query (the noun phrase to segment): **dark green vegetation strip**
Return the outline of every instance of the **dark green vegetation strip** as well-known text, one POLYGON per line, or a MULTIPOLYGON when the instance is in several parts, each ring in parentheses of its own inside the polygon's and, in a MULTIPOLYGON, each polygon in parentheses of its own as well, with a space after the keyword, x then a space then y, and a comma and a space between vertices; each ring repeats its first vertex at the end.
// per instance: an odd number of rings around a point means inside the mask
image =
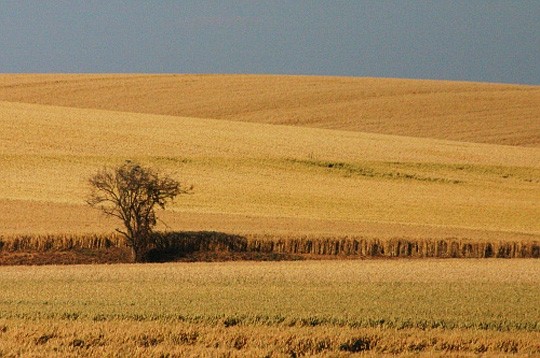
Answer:
POLYGON ((411 180, 429 182, 458 184, 463 182, 459 180, 446 178, 425 176, 406 170, 411 168, 403 168, 387 166, 386 165, 382 166, 379 163, 378 168, 372 164, 357 164, 342 162, 311 160, 305 160, 291 159, 290 161, 295 164, 304 165, 310 167, 322 168, 347 176, 358 176, 372 178, 392 179, 403 180, 411 180))
POLYGON ((377 178, 393 180, 410 180, 426 182, 453 184, 458 184, 465 183, 471 180, 470 175, 478 175, 492 180, 511 179, 524 182, 535 183, 540 183, 540 168, 493 166, 485 165, 428 163, 400 162, 369 162, 353 163, 337 161, 320 160, 312 159, 287 159, 290 164, 323 169, 331 173, 340 174, 347 177, 359 176, 369 178, 377 178))

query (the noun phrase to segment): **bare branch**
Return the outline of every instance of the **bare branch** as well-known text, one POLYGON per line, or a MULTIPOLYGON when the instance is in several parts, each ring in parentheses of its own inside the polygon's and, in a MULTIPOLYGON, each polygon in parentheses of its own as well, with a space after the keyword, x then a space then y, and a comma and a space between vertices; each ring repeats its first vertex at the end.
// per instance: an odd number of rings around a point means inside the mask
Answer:
POLYGON ((143 167, 128 160, 123 164, 112 169, 106 168, 100 170, 88 180, 91 190, 86 200, 87 204, 102 211, 105 215, 115 217, 121 220, 126 230, 122 231, 117 229, 118 232, 125 236, 128 243, 132 248, 136 261, 141 260, 140 251, 146 249, 153 228, 157 222, 155 211, 156 205, 164 209, 167 203, 178 195, 188 193, 192 188, 186 189, 181 187, 179 182, 150 168, 143 167))

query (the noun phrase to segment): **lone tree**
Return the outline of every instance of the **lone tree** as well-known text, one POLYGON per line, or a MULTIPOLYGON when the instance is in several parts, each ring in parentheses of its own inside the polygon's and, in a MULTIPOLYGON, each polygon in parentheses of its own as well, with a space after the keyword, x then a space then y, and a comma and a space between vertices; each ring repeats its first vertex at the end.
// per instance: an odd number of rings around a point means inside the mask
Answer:
POLYGON ((115 229, 125 237, 127 244, 132 250, 134 262, 141 262, 145 260, 145 256, 152 243, 152 230, 156 223, 156 205, 164 209, 167 202, 173 199, 179 194, 188 192, 177 181, 151 168, 142 166, 129 160, 115 168, 104 168, 89 178, 91 191, 86 201, 90 206, 98 208, 107 215, 121 219, 125 230, 115 229))

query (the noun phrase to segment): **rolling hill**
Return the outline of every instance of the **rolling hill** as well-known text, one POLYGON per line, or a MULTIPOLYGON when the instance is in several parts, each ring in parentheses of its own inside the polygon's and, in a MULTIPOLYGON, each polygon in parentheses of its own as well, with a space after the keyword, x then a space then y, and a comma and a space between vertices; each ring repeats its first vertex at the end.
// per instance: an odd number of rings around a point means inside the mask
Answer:
POLYGON ((459 237, 503 240, 540 238, 540 151, 538 147, 538 109, 532 105, 540 90, 536 87, 507 86, 420 81, 329 78, 243 76, 27 75, 2 75, 0 82, 0 209, 0 233, 108 232, 118 225, 85 206, 86 178, 98 169, 130 158, 156 166, 195 188, 193 194, 178 198, 169 211, 163 212, 161 228, 179 230, 212 230, 236 233, 335 235, 357 234, 375 237, 459 237), (398 103, 415 96, 408 91, 419 91, 430 106, 423 112, 419 101, 414 113, 399 112, 398 103), (369 131, 364 118, 395 110, 404 119, 381 117, 381 124, 369 131), (366 117, 356 111, 370 101, 389 100, 387 107, 365 109, 366 117), (495 95, 494 105, 483 115, 471 110, 495 95), (371 98, 355 99, 362 85, 380 96, 371 98), (430 113, 436 108, 448 114, 441 125, 430 113), (449 118, 471 123, 471 127, 461 128, 449 118), (452 112, 458 97, 468 101, 452 112), (489 144, 464 141, 476 132, 476 142, 496 142, 489 144), (303 120, 292 120, 295 110, 303 120), (407 131, 396 136, 391 129, 407 131), (353 116, 359 120, 347 121, 347 115, 353 116), (523 121, 514 120, 520 114, 523 121))
POLYGON ((460 82, 364 78, 289 76, 233 75, 53 75, 0 75, 0 100, 16 102, 127 112, 290 125, 472 142, 536 147, 540 146, 540 88, 535 86, 506 85, 460 82))

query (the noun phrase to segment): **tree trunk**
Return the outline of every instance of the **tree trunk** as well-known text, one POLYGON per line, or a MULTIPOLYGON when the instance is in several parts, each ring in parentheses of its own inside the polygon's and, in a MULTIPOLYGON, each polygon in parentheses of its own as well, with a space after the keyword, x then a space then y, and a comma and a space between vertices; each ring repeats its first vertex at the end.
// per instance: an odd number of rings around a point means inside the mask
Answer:
POLYGON ((149 244, 149 240, 147 238, 150 234, 140 234, 128 240, 132 250, 132 261, 136 263, 146 262, 147 258, 147 254, 150 248, 149 244))
POLYGON ((141 263, 146 261, 146 255, 148 251, 147 248, 133 246, 132 249, 132 258, 133 262, 137 263, 141 263))

